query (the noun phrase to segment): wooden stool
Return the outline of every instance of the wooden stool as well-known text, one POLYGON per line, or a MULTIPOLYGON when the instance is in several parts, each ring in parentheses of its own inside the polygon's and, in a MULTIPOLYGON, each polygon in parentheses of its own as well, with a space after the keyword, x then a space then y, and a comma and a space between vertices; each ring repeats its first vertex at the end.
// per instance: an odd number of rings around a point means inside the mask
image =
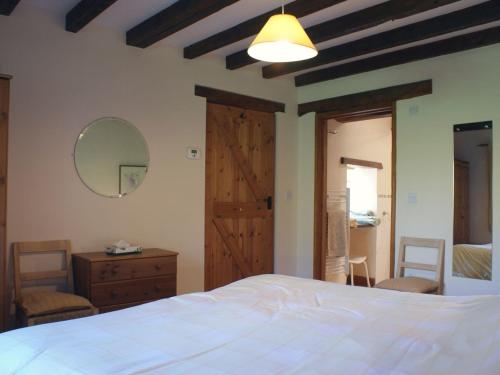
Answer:
POLYGON ((366 256, 363 256, 359 257, 355 257, 349 258, 349 262, 351 279, 351 285, 354 286, 354 264, 363 264, 365 269, 367 284, 368 287, 371 287, 370 283, 369 274, 367 263, 367 258, 366 256))

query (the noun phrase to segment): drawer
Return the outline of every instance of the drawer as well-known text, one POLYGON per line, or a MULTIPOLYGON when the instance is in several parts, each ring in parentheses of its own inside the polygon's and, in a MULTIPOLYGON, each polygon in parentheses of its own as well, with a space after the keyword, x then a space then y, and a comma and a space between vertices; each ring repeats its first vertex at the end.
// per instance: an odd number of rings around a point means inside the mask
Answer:
POLYGON ((143 258, 120 260, 114 260, 107 262, 95 262, 91 264, 91 282, 94 283, 134 279, 138 278, 162 276, 163 275, 176 274, 176 257, 156 257, 152 258, 143 258))
POLYGON ((155 278, 124 281, 102 284, 96 284, 92 286, 91 295, 91 301, 96 307, 152 300, 175 296, 176 292, 176 279, 175 275, 155 278))

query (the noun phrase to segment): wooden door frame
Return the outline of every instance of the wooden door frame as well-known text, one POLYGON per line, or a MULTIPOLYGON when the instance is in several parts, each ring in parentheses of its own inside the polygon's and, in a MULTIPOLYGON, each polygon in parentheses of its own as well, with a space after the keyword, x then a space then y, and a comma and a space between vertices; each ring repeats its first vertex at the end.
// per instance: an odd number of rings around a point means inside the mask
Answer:
POLYGON ((299 104, 298 109, 298 116, 311 112, 316 112, 315 127, 315 181, 314 204, 314 239, 313 250, 314 254, 313 267, 313 277, 324 281, 326 267, 325 263, 326 255, 326 205, 327 183, 327 123, 329 119, 335 118, 345 122, 365 120, 392 115, 392 153, 391 162, 392 166, 391 175, 391 228, 390 251, 390 277, 394 277, 395 251, 396 196, 397 182, 396 174, 397 158, 397 132, 396 101, 404 99, 408 99, 424 95, 432 94, 432 80, 422 81, 337 97, 299 104))
MULTIPOLYGON (((265 99, 222 90, 198 85, 195 85, 195 95, 206 98, 208 112, 208 104, 217 104, 240 108, 244 110, 250 110, 274 114, 278 112, 285 112, 285 104, 265 99)), ((205 152, 205 205, 204 226, 205 230, 204 241, 204 289, 209 290, 211 286, 207 271, 208 260, 207 237, 207 233, 211 230, 213 213, 211 205, 208 204, 209 191, 207 187, 209 166, 208 152, 205 152)), ((273 212, 272 219, 273 231, 272 246, 274 255, 274 229, 275 225, 273 212)), ((275 184, 274 180, 273 187, 273 201, 275 196, 274 192, 275 184)), ((274 116, 274 125, 276 129, 276 117, 274 116)), ((274 271, 274 257, 271 264, 274 271)), ((207 151, 208 142, 206 142, 205 148, 207 151)), ((208 121, 206 121, 206 129, 208 128, 208 121)), ((274 148, 274 157, 276 157, 276 151, 274 148)), ((230 236, 227 240, 232 241, 230 236)))
MULTIPOLYGON (((5 216, 4 237, 0 246, 3 250, 0 255, 0 332, 7 330, 7 322, 10 310, 9 294, 7 290, 8 281, 7 278, 7 224, 6 220, 7 216, 7 189, 4 197, 0 197, 4 201, 5 212, 0 214, 5 216)), ((4 121, 6 126, 7 146, 5 153, 5 172, 7 174, 8 162, 8 143, 9 121, 10 89, 10 81, 13 77, 9 75, 0 74, 0 80, 8 82, 7 93, 7 99, 5 105, 7 110, 3 111, 1 107, 4 103, 0 103, 0 123, 4 121)), ((7 175, 4 176, 1 176, 5 185, 5 190, 7 187, 7 175)))
POLYGON ((375 116, 369 115, 362 115, 357 117, 354 112, 337 113, 333 112, 328 113, 316 114, 315 137, 315 183, 314 206, 314 252, 313 273, 315 279, 325 280, 326 276, 325 272, 326 268, 325 260, 327 239, 326 216, 327 209, 326 204, 327 188, 328 148, 327 144, 328 136, 328 120, 333 119, 338 119, 342 116, 347 115, 354 121, 359 121, 391 116, 392 120, 391 141, 392 146, 391 155, 391 215, 390 238, 390 277, 394 277, 395 249, 396 185, 396 164, 397 160, 396 143, 396 115, 395 104, 384 108, 379 108, 380 113, 375 116))

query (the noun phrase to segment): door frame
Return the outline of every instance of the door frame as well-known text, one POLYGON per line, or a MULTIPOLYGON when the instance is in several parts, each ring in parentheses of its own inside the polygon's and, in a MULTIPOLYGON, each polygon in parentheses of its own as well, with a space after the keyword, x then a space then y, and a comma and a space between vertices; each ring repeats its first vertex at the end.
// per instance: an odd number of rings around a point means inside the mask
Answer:
POLYGON ((0 212, 4 226, 3 230, 4 234, 3 238, 0 238, 0 332, 5 331, 7 328, 8 317, 10 312, 10 294, 7 289, 8 284, 7 275, 7 254, 8 250, 7 245, 7 181, 8 159, 8 145, 9 123, 10 90, 10 82, 12 76, 4 74, 0 74, 0 80, 7 82, 7 97, 5 102, 0 104, 0 124, 6 128, 5 134, 6 138, 6 149, 2 152, 6 152, 2 157, 6 176, 0 176, 2 179, 0 183, 5 185, 5 195, 0 197, 3 202, 4 212, 0 212))
POLYGON ((326 268, 327 225, 326 220, 327 208, 326 204, 327 188, 328 149, 327 145, 328 135, 328 120, 332 119, 341 120, 348 122, 359 121, 391 116, 392 123, 391 136, 392 149, 391 150, 391 213, 390 236, 390 277, 394 278, 395 250, 395 229, 396 207, 396 190, 397 186, 396 171, 397 158, 396 141, 396 106, 394 102, 392 105, 380 108, 373 108, 368 113, 351 110, 337 112, 317 113, 315 124, 315 181, 314 204, 314 245, 313 278, 321 280, 325 280, 326 276, 325 272, 326 268))
POLYGON ((409 99, 433 93, 433 81, 430 79, 421 81, 393 86, 362 92, 298 104, 298 116, 312 112, 316 112, 315 125, 315 168, 314 207, 313 278, 325 280, 326 238, 326 196, 327 190, 326 186, 327 158, 327 121, 331 118, 341 119, 345 122, 365 120, 390 115, 392 116, 392 160, 391 225, 390 256, 390 277, 394 276, 395 249, 396 197, 397 134, 396 104, 398 100, 409 99))
MULTIPOLYGON (((206 98, 208 113, 208 104, 217 104, 240 108, 244 110, 251 110, 261 112, 270 113, 274 115, 274 126, 276 131, 277 122, 275 114, 278 112, 285 112, 285 104, 265 99, 222 90, 198 85, 195 85, 195 95, 206 98)), ((207 269, 210 265, 207 255, 210 251, 207 247, 207 233, 211 230, 212 222, 212 207, 207 207, 208 201, 208 195, 207 182, 209 178, 208 153, 208 143, 206 138, 205 149, 205 205, 204 226, 205 230, 204 241, 204 291, 212 289, 211 281, 208 274, 207 269)), ((274 241, 275 231, 274 212, 272 217, 273 231, 272 246, 274 255, 274 241)), ((274 273, 274 258, 271 265, 274 273)), ((207 130, 208 122, 206 119, 205 130, 207 130)), ((275 184, 274 180, 273 193, 273 199, 275 196, 274 192, 275 184)), ((274 157, 276 157, 276 148, 274 151, 274 157)), ((274 205, 271 199, 271 205, 274 205)))

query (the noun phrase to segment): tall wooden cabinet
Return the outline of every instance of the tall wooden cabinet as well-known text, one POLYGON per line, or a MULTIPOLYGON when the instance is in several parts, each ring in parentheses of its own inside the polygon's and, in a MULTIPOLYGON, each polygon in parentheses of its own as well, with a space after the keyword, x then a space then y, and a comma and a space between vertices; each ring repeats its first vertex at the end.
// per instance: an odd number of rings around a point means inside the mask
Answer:
POLYGON ((454 240, 454 244, 458 244, 469 243, 470 232, 469 225, 469 164, 468 162, 455 159, 454 164, 454 240))
POLYGON ((7 192, 7 166, 8 144, 9 101, 10 77, 0 74, 0 331, 6 330, 8 312, 10 307, 7 289, 7 281, 6 277, 7 271, 6 263, 7 256, 6 233, 6 228, 7 192))

